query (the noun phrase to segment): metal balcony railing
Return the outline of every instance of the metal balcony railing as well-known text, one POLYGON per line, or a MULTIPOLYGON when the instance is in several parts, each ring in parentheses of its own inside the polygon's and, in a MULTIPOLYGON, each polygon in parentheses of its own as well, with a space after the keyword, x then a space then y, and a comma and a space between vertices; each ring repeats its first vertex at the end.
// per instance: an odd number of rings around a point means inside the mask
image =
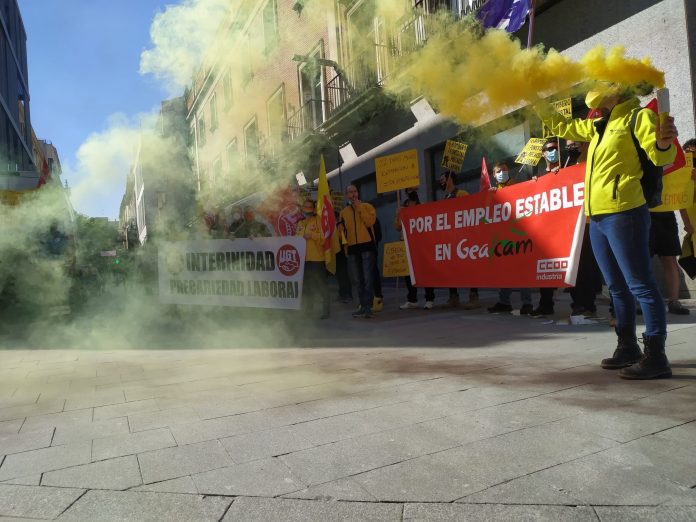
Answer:
POLYGON ((292 141, 305 132, 315 130, 327 119, 329 112, 329 104, 327 100, 319 99, 309 99, 296 111, 288 119, 288 138, 292 141))

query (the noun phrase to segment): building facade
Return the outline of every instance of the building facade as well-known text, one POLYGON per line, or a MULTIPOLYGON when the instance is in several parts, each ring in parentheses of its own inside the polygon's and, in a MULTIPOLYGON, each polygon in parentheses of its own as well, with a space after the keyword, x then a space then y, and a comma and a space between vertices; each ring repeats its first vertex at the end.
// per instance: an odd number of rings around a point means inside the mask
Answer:
POLYGON ((0 0, 0 171, 22 172, 35 170, 32 146, 32 131, 27 61, 26 34, 19 8, 16 0, 0 0))

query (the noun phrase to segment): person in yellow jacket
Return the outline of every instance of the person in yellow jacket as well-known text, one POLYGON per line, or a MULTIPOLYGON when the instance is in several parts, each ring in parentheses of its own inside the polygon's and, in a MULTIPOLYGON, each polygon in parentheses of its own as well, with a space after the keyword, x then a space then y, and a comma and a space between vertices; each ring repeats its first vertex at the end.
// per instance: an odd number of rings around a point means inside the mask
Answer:
POLYGON ((586 103, 590 108, 599 110, 603 117, 592 120, 584 119, 566 120, 562 115, 555 116, 550 108, 542 110, 542 119, 554 135, 571 140, 589 142, 585 182, 585 213, 590 219, 590 239, 595 256, 613 299, 616 315, 618 344, 613 356, 602 361, 601 366, 606 369, 621 369, 618 376, 628 379, 648 379, 671 376, 671 369, 665 353, 666 327, 666 310, 652 270, 648 242, 650 216, 641 185, 643 170, 633 141, 631 125, 633 114, 637 112, 634 134, 650 161, 659 167, 674 162, 676 151, 673 142, 678 133, 672 117, 668 117, 661 124, 657 115, 650 110, 641 109, 639 99, 629 90, 616 85, 602 85, 586 95, 586 103), (636 337, 636 318, 634 295, 640 304, 645 322, 644 344, 646 353, 641 353, 636 337))
POLYGON ((314 200, 308 198, 303 204, 302 211, 304 218, 297 224, 296 235, 302 237, 306 240, 306 249, 303 292, 304 304, 303 308, 309 314, 313 313, 315 306, 319 300, 321 305, 320 319, 328 319, 330 312, 330 301, 325 258, 323 247, 323 238, 320 221, 320 217, 316 215, 316 204, 314 200))
POLYGON ((360 308, 351 315, 357 318, 371 318, 374 295, 374 276, 377 254, 375 237, 373 227, 376 220, 376 209, 368 203, 360 201, 358 189, 355 185, 349 185, 346 190, 346 195, 349 205, 341 211, 339 224, 346 241, 349 273, 353 290, 353 296, 359 298, 360 308))

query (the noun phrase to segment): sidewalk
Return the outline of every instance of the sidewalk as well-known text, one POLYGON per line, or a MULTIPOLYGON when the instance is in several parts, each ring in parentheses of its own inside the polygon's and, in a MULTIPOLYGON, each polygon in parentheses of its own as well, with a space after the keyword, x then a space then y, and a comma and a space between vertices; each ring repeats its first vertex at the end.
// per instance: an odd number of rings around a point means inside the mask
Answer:
MULTIPOLYGON (((685 318, 670 317, 668 348, 675 378, 631 383, 599 368, 598 361, 614 351, 614 334, 605 322, 594 325, 563 325, 568 298, 560 293, 554 321, 449 308, 398 310, 398 297, 388 290, 386 309, 371 320, 350 319, 351 305, 334 305, 332 319, 317 324, 292 320, 231 322, 213 333, 188 336, 186 348, 138 350, 0 350, 0 519, 115 520, 409 521, 458 520, 696 521, 696 309, 685 318), (226 343, 234 348, 213 349, 226 343)), ((494 293, 481 293, 488 306, 495 301, 494 293)))

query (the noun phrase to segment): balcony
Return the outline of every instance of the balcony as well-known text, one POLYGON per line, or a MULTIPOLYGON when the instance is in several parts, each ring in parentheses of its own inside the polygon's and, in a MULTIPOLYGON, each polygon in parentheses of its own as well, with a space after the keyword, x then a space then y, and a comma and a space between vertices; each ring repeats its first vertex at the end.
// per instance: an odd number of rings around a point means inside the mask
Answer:
POLYGON ((294 113, 288 119, 288 137, 290 141, 294 140, 306 132, 311 132, 319 128, 328 116, 330 112, 329 101, 320 99, 309 99, 294 113))

